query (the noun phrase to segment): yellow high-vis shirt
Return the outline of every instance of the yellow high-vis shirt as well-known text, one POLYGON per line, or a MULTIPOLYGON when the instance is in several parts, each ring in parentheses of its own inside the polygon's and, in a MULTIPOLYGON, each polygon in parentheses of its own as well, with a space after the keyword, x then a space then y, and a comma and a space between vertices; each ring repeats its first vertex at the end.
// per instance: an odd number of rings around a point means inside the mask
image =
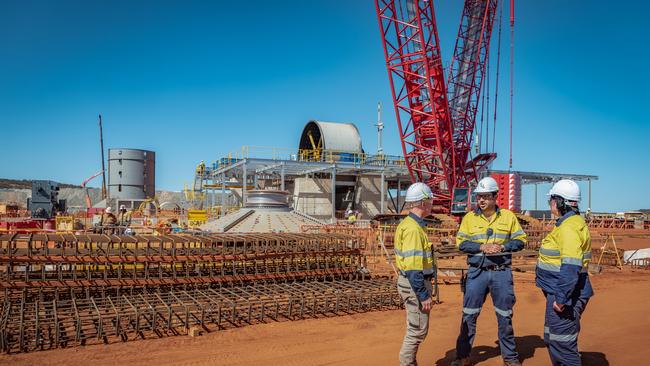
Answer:
POLYGON ((498 209, 492 218, 487 218, 478 211, 469 212, 464 217, 462 221, 456 237, 456 244, 458 248, 465 241, 469 241, 482 244, 488 243, 502 245, 510 240, 521 240, 525 245, 527 237, 514 213, 505 209, 498 209), (488 229, 492 229, 492 234, 488 236, 488 229))
POLYGON ((395 233, 394 245, 394 249, 397 267, 403 272, 417 270, 422 271, 426 276, 434 273, 435 260, 433 254, 433 249, 423 228, 419 225, 417 221, 408 215, 398 226, 395 233))

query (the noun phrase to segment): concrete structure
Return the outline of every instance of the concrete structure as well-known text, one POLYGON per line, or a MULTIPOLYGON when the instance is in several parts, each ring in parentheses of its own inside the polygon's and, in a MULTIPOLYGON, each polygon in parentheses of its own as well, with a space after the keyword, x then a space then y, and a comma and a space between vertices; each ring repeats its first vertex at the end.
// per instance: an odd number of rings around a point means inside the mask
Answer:
POLYGON ((244 207, 235 212, 226 215, 216 220, 212 220, 201 226, 202 230, 210 232, 249 233, 290 232, 299 233, 305 226, 322 225, 323 223, 303 213, 298 212, 294 210, 289 206, 288 201, 289 192, 273 190, 254 190, 248 192, 247 201, 244 207))

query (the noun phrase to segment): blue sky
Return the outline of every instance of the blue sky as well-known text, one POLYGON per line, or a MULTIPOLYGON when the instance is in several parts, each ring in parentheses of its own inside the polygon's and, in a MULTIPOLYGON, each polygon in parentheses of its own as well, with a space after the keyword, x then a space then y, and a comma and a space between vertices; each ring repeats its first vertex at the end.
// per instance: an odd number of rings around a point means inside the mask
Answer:
MULTIPOLYGON (((190 179, 198 160, 212 161, 244 145, 296 148, 302 127, 310 119, 353 122, 361 129, 365 151, 376 151, 375 121, 377 101, 384 104, 384 147, 387 153, 401 153, 374 6, 371 1, 248 1, 244 2, 180 1, 15 1, 0 1, 0 177, 23 179, 47 179, 78 184, 99 169, 97 114, 103 114, 105 146, 150 149, 157 152, 157 189, 180 190, 190 179)), ((647 193, 650 125, 646 40, 648 29, 645 17, 650 8, 646 2, 564 1, 524 1, 517 8, 515 45, 514 170, 580 173, 601 176, 593 185, 593 209, 611 211, 650 208, 650 197, 647 193)), ((460 17, 461 1, 441 0, 435 3, 445 64, 449 63, 460 17)), ((499 156, 493 168, 508 169, 507 51, 504 47, 496 146, 499 156)), ((532 208, 532 187, 524 188, 524 208, 532 208)), ((539 206, 545 206, 542 195, 549 187, 539 186, 539 206)), ((504 24, 503 45, 509 42, 507 24, 504 24)))

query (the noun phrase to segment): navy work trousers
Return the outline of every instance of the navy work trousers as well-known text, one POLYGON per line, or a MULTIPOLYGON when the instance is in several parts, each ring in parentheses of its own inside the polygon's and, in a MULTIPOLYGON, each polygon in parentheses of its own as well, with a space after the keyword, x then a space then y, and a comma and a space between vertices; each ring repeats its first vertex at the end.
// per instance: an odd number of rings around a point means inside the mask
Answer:
POLYGON ((512 273, 510 267, 499 270, 492 270, 470 267, 467 278, 463 303, 461 328, 456 347, 457 358, 469 357, 476 332, 476 322, 488 293, 491 295, 498 322, 498 335, 501 354, 504 360, 518 360, 518 354, 516 350, 514 334, 512 323, 512 310, 516 300, 514 292, 512 273))
POLYGON ((580 328, 580 320, 588 302, 588 298, 577 298, 573 299, 571 304, 564 307, 562 312, 558 312, 553 309, 553 303, 556 297, 552 294, 545 293, 546 299, 546 308, 544 330, 544 340, 547 345, 552 364, 555 366, 581 366, 581 361, 577 341, 580 328))

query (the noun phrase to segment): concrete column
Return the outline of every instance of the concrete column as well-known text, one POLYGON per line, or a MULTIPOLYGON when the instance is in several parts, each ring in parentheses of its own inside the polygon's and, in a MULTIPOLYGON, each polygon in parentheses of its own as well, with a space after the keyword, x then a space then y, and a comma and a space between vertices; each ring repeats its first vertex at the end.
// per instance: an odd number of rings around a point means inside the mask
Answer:
POLYGON ((385 213, 385 173, 382 169, 381 177, 381 181, 380 185, 381 193, 380 198, 381 196, 380 207, 380 213, 383 214, 385 213))
POLYGON ((335 201, 336 197, 336 166, 334 165, 332 166, 331 179, 331 200, 332 206, 331 217, 331 221, 332 223, 336 223, 336 215, 335 217, 336 211, 335 201))
POLYGON ((281 163, 281 190, 284 191, 285 189, 285 164, 283 163, 281 163))
POLYGON ((243 207, 246 201, 247 193, 247 169, 246 162, 244 159, 244 163, 242 165, 243 176, 242 179, 242 207, 243 207))
POLYGON ((224 214, 225 202, 225 173, 221 173, 221 204, 220 217, 223 217, 225 213, 224 214))

